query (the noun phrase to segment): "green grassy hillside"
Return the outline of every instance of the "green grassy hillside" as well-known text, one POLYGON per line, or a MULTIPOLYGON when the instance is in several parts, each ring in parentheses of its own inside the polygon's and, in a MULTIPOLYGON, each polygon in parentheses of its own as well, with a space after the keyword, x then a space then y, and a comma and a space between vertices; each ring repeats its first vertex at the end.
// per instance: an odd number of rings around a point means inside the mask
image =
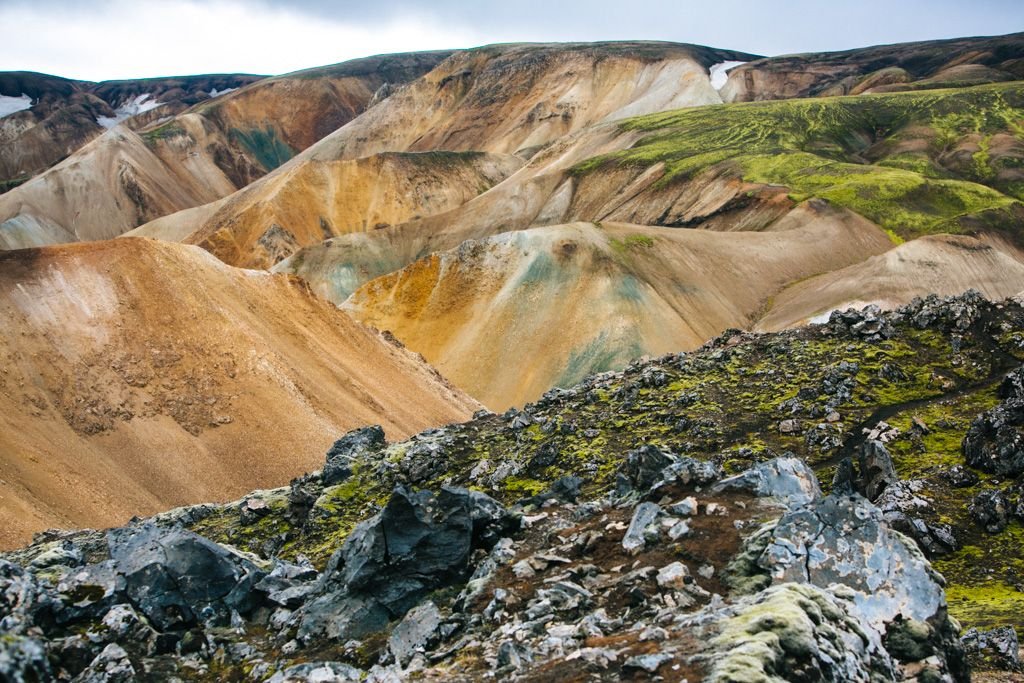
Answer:
POLYGON ((796 202, 815 196, 854 210, 890 231, 897 240, 941 232, 958 233, 989 229, 1004 231, 1018 243, 1024 242, 1019 228, 1024 212, 1024 86, 1017 82, 962 89, 735 104, 682 110, 625 120, 621 129, 641 133, 644 137, 629 150, 592 158, 575 167, 576 174, 587 174, 610 164, 648 167, 662 162, 666 167, 662 183, 681 182, 707 169, 725 170, 750 182, 787 186, 796 202))

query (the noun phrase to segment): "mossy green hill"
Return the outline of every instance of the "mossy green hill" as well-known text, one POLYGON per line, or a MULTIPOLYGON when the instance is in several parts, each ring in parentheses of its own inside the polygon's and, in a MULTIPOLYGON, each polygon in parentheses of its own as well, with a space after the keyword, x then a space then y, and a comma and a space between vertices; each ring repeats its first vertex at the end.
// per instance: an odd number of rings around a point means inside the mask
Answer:
POLYGON ((855 211, 889 230, 898 241, 928 234, 999 230, 1019 244, 1024 243, 1019 227, 1024 211, 1024 84, 1018 82, 970 88, 735 104, 681 110, 624 120, 620 128, 641 134, 641 139, 632 148, 586 160, 574 168, 577 174, 589 173, 609 165, 666 166, 661 184, 680 182, 709 170, 731 173, 751 182, 787 186, 796 202, 816 196, 855 211))

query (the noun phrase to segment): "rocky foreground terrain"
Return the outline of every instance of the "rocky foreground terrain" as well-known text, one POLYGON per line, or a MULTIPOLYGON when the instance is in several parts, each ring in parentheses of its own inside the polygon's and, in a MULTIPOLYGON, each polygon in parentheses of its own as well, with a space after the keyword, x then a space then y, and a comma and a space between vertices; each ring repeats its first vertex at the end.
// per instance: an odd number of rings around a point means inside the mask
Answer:
POLYGON ((288 487, 253 492, 233 504, 184 507, 110 531, 47 531, 0 562, 0 678, 17 681, 238 680, 311 681, 473 680, 960 681, 1010 679, 1021 668, 1015 626, 1024 603, 1020 542, 1024 531, 1024 306, 1012 299, 996 304, 970 292, 958 298, 920 300, 889 314, 872 308, 833 313, 825 324, 763 335, 727 331, 695 352, 635 362, 622 372, 600 374, 501 415, 481 411, 471 420, 389 444, 378 426, 351 431, 333 444, 320 471, 297 478, 288 487))

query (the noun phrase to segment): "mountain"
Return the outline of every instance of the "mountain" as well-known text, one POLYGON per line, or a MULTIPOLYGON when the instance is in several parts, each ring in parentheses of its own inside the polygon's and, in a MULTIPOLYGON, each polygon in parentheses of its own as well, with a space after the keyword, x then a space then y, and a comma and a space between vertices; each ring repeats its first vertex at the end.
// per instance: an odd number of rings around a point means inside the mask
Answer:
POLYGON ((299 248, 319 243, 326 237, 353 232, 364 232, 379 222, 366 215, 366 201, 355 200, 343 210, 350 216, 349 225, 337 225, 321 198, 303 213, 286 215, 289 198, 302 193, 315 193, 319 185, 304 190, 306 179, 323 173, 302 169, 394 152, 427 153, 421 163, 408 167, 414 183, 419 167, 436 162, 433 152, 480 152, 516 156, 525 160, 557 139, 602 121, 674 108, 722 102, 709 79, 708 68, 724 61, 753 58, 747 54, 686 45, 641 42, 631 43, 497 45, 457 52, 425 75, 396 90, 387 99, 317 143, 276 172, 205 209, 169 217, 142 228, 137 234, 170 238, 203 245, 225 261, 235 265, 262 265, 266 259, 257 239, 269 230, 285 231, 299 248))
POLYGON ((131 239, 0 253, 0 307, 5 323, 0 334, 0 486, 3 547, 25 542, 32 533, 51 526, 109 525, 185 503, 223 499, 288 478, 312 465, 316 455, 344 430, 370 422, 382 423, 395 438, 469 415, 478 405, 442 380, 422 359, 363 327, 312 293, 296 278, 227 267, 199 248, 149 240, 131 239))
MULTIPOLYGON (((377 97, 383 97, 388 86, 414 78, 428 70, 449 53, 431 52, 366 58, 262 80, 196 105, 170 118, 154 116, 164 108, 152 109, 141 122, 136 117, 98 137, 59 164, 0 197, 0 248, 9 249, 71 241, 113 238, 151 219, 218 199, 257 179, 363 111, 377 97)), ((127 97, 122 85, 99 84, 98 89, 108 96, 127 97)))
MULTIPOLYGON (((358 289, 343 306, 359 320, 391 333, 429 359, 448 379, 496 411, 535 400, 553 386, 570 386, 596 371, 623 367, 637 357, 695 348, 724 329, 743 326, 764 308, 764 300, 793 282, 862 262, 867 256, 884 253, 892 244, 879 228, 826 206, 802 205, 771 232, 728 233, 648 227, 611 223, 580 223, 508 232, 428 256, 394 273, 373 280, 358 289)), ((1015 293, 1024 289, 1024 264, 1018 264, 1015 293)))
POLYGON ((930 293, 956 294, 974 286, 999 299, 1021 291, 1023 186, 1017 122, 1024 114, 1024 89, 1017 83, 961 89, 694 108, 594 126, 552 144, 504 182, 452 211, 374 232, 338 237, 304 249, 274 268, 304 277, 319 294, 351 308, 362 320, 391 331, 485 403, 498 409, 536 398, 547 388, 592 372, 620 367, 629 357, 695 347, 727 327, 779 329, 857 302, 896 306, 930 293), (576 221, 649 225, 654 229, 633 228, 632 244, 584 266, 558 255, 555 237, 494 240, 521 250, 504 259, 482 256, 467 245, 516 230, 576 221), (502 357, 514 336, 497 325, 479 324, 508 305, 505 319, 543 347, 562 332, 552 364, 538 363, 528 375, 509 369, 511 382, 474 361, 468 347, 488 358, 502 357), (621 313, 619 297, 594 295, 595 319, 581 324, 581 309, 558 305, 570 290, 588 291, 588 283, 627 278, 643 283, 633 313, 621 313), (613 313, 631 338, 614 335, 601 320, 613 313), (535 264, 542 284, 525 286, 534 276, 512 264, 535 264), (772 263, 773 245, 781 246, 779 269, 772 263), (871 234, 870 248, 852 236, 871 234), (744 262, 746 244, 760 244, 744 262), (521 305, 524 297, 551 304, 521 305))
POLYGON ((599 375, 502 415, 487 413, 389 445, 375 426, 353 431, 333 444, 320 470, 222 506, 192 506, 109 531, 50 532, 1 563, 4 594, 26 596, 11 606, 6 646, 13 666, 68 678, 116 669, 140 678, 254 676, 271 680, 477 680, 501 676, 527 680, 645 680, 662 671, 668 681, 794 680, 795 670, 811 680, 973 680, 992 681, 1012 679, 1019 662, 1014 629, 1022 604, 1019 588, 1021 523, 1020 458, 1004 448, 1020 438, 1024 310, 1018 301, 991 302, 975 294, 942 300, 935 296, 888 314, 876 310, 836 312, 826 324, 758 336, 732 330, 691 354, 672 354, 599 375))
POLYGON ((887 45, 836 52, 803 54, 775 57, 738 66, 729 72, 728 81, 722 89, 723 98, 729 102, 738 102, 816 96, 830 96, 967 86, 1024 79, 1024 34, 1017 33, 1003 36, 968 38, 887 45))
POLYGON ((197 103, 257 81, 263 77, 242 74, 212 75, 127 80, 96 83, 72 80, 33 72, 0 72, 0 156, 0 193, 9 190, 63 159, 117 123, 130 120, 134 126, 173 116, 197 103))

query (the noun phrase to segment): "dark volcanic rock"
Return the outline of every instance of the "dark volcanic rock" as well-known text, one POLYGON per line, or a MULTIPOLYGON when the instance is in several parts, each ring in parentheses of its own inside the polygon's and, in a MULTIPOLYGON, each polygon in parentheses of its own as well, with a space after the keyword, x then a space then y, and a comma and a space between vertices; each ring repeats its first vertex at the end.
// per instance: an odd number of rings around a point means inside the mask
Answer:
POLYGON ((1019 368, 1005 377, 998 392, 1004 400, 998 405, 975 418, 963 440, 962 449, 967 464, 994 474, 1016 476, 1024 472, 1024 396, 1020 387, 1024 380, 1024 369, 1019 368))
POLYGON ((859 454, 859 470, 860 480, 858 490, 867 498, 873 501, 877 499, 887 487, 898 480, 891 455, 882 443, 876 440, 869 440, 863 444, 859 454))
POLYGON ((321 475, 323 486, 331 486, 342 482, 351 475, 351 463, 357 458, 365 454, 378 452, 386 445, 385 434, 381 426, 375 425, 351 431, 335 442, 326 454, 326 461, 321 475))
POLYGON ((466 578, 471 550, 491 547, 502 536, 518 528, 519 520, 494 500, 478 492, 446 487, 437 496, 427 491, 413 492, 402 486, 396 488, 384 509, 376 516, 358 525, 330 560, 317 597, 301 609, 299 636, 307 640, 319 635, 340 639, 357 638, 381 628, 391 620, 402 616, 432 589, 466 578))
POLYGON ((37 640, 3 631, 0 635, 0 681, 7 683, 36 683, 52 680, 52 675, 45 647, 37 640))
POLYGON ((1020 647, 1017 634, 1013 627, 1002 627, 986 631, 980 631, 975 628, 970 629, 963 635, 962 640, 966 651, 972 658, 1001 669, 1013 671, 1022 671, 1022 665, 1019 652, 1020 647))
POLYGON ((861 496, 833 496, 788 513, 780 519, 759 562, 768 571, 776 583, 791 582, 808 583, 823 588, 842 583, 852 592, 850 598, 860 619, 886 634, 904 628, 906 622, 917 622, 915 637, 925 658, 936 657, 935 677, 947 672, 955 681, 968 680, 967 667, 954 629, 948 618, 941 580, 914 544, 906 541, 888 528, 879 509, 861 496))
POLYGON ((973 519, 990 533, 998 533, 1005 529, 1008 523, 1010 507, 1009 502, 1001 491, 993 489, 983 491, 973 498, 968 508, 973 519))
POLYGON ((800 459, 793 457, 782 457, 756 465, 743 473, 719 482, 713 489, 714 491, 733 490, 747 490, 760 497, 775 498, 791 509, 797 508, 820 499, 821 491, 816 477, 811 469, 800 459))
POLYGON ((628 453, 625 461, 619 470, 620 480, 620 494, 633 490, 643 493, 663 482, 673 482, 685 485, 703 486, 718 480, 722 474, 721 468, 714 463, 685 456, 679 456, 669 451, 650 445, 646 445, 628 453))
POLYGON ((112 530, 109 534, 110 551, 118 574, 124 577, 126 593, 130 602, 161 630, 186 627, 198 621, 213 624, 223 624, 230 620, 232 612, 247 613, 252 607, 252 588, 264 573, 251 562, 219 545, 190 532, 179 529, 161 529, 153 525, 112 530))

